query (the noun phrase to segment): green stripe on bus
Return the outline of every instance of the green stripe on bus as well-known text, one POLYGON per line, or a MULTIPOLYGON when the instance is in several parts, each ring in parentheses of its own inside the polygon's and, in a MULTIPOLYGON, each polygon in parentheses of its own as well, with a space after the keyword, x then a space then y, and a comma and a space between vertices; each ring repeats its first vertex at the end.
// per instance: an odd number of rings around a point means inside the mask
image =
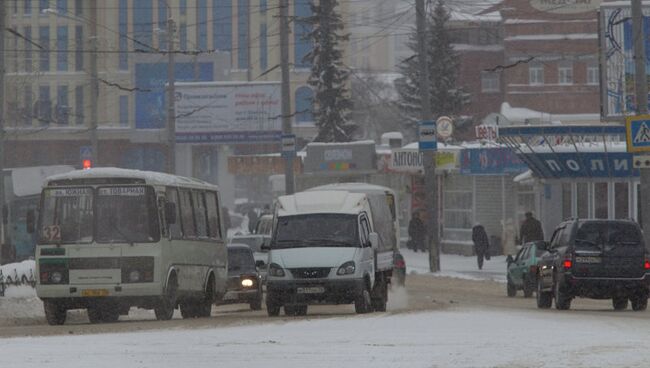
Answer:
POLYGON ((68 259, 66 258, 42 258, 38 261, 42 264, 66 264, 68 263, 68 259))

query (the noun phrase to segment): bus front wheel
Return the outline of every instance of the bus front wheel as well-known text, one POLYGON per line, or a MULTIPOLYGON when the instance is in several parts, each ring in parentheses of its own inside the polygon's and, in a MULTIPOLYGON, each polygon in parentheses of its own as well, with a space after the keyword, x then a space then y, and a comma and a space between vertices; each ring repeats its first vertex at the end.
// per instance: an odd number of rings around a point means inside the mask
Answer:
POLYGON ((63 304, 59 302, 53 301, 44 301, 44 310, 47 321, 49 325, 63 325, 65 322, 67 314, 67 310, 63 304))
POLYGON ((173 276, 169 279, 165 294, 154 309, 157 320, 171 320, 173 316, 177 303, 177 284, 175 276, 173 276))

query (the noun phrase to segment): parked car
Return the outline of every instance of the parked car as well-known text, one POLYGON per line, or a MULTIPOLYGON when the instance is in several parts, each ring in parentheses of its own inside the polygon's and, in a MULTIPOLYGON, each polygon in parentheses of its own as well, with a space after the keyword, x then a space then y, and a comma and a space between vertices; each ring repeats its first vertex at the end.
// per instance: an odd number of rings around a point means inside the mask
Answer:
POLYGON ((507 262, 507 295, 510 297, 515 297, 518 290, 522 290, 525 298, 531 297, 537 286, 537 264, 538 260, 546 251, 545 242, 541 241, 537 241, 524 244, 514 258, 509 254, 506 260, 507 262))
POLYGON ((630 300, 634 311, 641 311, 647 308, 650 280, 650 264, 643 235, 638 224, 630 220, 573 219, 562 223, 556 228, 550 241, 549 252, 544 254, 538 264, 537 302, 538 308, 550 308, 553 300, 557 309, 564 310, 569 309, 573 298, 582 297, 597 299, 612 299, 613 309, 618 310, 626 309, 630 300))
POLYGON ((228 304, 247 303, 252 310, 260 310, 262 306, 263 293, 262 286, 262 279, 255 267, 255 262, 251 248, 244 244, 228 244, 228 276, 225 296, 216 304, 228 304))

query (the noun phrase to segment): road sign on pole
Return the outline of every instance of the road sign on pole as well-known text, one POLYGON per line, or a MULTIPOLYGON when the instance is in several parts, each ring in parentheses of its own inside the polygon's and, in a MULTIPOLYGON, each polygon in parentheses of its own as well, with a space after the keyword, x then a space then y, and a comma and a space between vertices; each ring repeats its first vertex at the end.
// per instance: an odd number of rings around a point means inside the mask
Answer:
POLYGON ((419 124, 419 151, 437 151, 437 142, 436 123, 432 121, 421 121, 419 124))
POLYGON ((650 152, 650 115, 638 115, 636 116, 631 116, 626 118, 626 129, 627 151, 632 153, 643 152, 650 152))
POLYGON ((282 157, 288 158, 289 157, 295 157, 296 153, 296 136, 293 134, 284 134, 286 135, 282 135, 282 157))

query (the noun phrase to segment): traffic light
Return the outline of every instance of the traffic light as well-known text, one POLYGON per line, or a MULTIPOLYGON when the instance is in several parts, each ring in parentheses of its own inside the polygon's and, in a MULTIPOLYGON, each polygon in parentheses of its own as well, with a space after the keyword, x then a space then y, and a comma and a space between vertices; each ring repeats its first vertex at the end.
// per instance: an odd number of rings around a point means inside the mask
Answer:
POLYGON ((83 170, 92 168, 92 161, 89 159, 85 159, 83 160, 82 161, 82 168, 85 169, 83 170))

